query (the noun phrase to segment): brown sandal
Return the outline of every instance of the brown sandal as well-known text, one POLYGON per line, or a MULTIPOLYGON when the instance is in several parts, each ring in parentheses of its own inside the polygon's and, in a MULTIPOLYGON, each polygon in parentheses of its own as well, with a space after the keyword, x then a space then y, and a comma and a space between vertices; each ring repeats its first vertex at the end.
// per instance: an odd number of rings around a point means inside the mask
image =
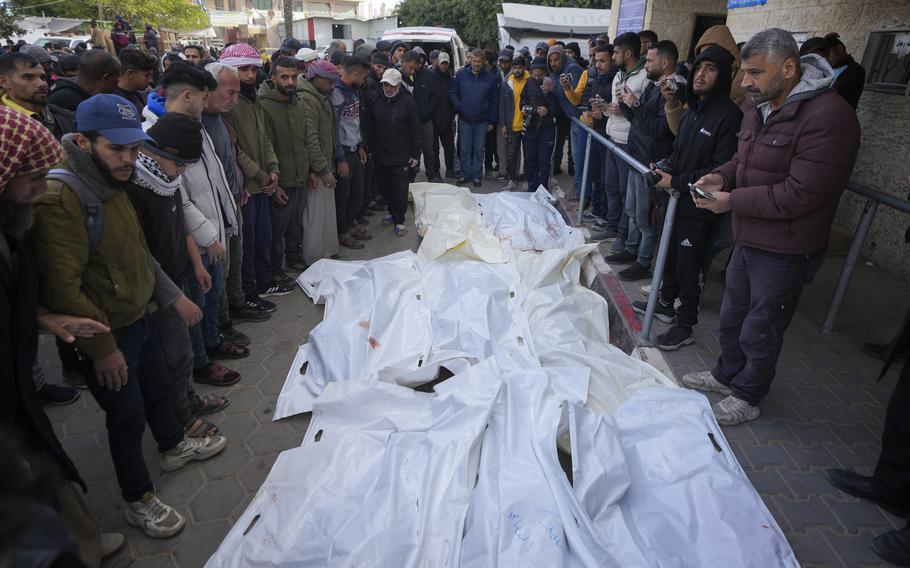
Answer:
POLYGON ((198 438, 211 437, 221 435, 221 430, 215 425, 203 419, 195 418, 188 425, 183 428, 186 436, 192 438, 198 438))
POLYGON ((227 408, 230 404, 230 399, 225 396, 215 395, 196 395, 194 403, 194 412, 197 416, 217 412, 227 408))
POLYGON ((364 244, 354 239, 351 235, 346 233, 338 239, 341 245, 351 249, 364 249, 364 244))
POLYGON ((248 347, 243 347, 229 341, 222 340, 218 347, 214 348, 206 348, 207 354, 210 360, 229 360, 247 358, 250 354, 248 347))
POLYGON ((237 383, 241 378, 240 374, 219 364, 211 361, 207 366, 193 370, 193 375, 196 383, 218 386, 228 386, 237 383))

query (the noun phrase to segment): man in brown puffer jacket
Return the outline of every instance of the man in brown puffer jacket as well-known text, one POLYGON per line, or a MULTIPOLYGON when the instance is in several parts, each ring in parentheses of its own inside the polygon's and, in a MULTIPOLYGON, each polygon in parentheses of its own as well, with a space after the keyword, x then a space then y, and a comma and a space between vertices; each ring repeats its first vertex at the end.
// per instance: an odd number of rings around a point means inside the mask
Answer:
POLYGON ((713 371, 686 374, 681 381, 689 387, 731 395, 713 406, 719 424, 732 425, 758 418, 758 404, 769 391, 785 332, 793 316, 804 284, 810 282, 824 257, 837 204, 849 180, 859 148, 860 128, 852 108, 830 87, 834 71, 824 59, 816 55, 799 56, 797 44, 788 31, 775 28, 758 33, 742 48, 744 85, 751 100, 745 103, 737 153, 732 160, 695 182, 698 187, 711 194, 711 199, 695 198, 696 206, 718 213, 732 210, 735 247, 726 274, 726 288, 719 319, 720 355, 713 371))

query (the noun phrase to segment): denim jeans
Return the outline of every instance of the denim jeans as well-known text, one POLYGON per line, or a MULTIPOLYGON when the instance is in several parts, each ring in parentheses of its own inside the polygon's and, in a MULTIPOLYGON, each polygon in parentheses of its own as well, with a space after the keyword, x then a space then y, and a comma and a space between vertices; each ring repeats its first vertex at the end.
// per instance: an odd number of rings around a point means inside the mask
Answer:
MULTIPOLYGON (((575 166, 573 178, 573 188, 577 194, 580 192, 581 184, 584 173, 584 159, 587 143, 587 132, 575 122, 572 122, 570 127, 571 139, 571 149, 573 160, 575 166)), ((585 189, 585 195, 591 195, 591 189, 592 179, 589 175, 585 189)), ((592 148, 592 158, 594 153, 592 148)))
POLYGON ((484 150, 487 128, 487 122, 472 124, 459 118, 458 124, 459 132, 459 146, 461 157, 461 175, 468 179, 481 179, 483 174, 484 150))
POLYGON ((142 451, 142 437, 147 423, 157 443, 160 453, 172 449, 183 439, 184 434, 177 420, 171 395, 171 383, 158 340, 157 334, 151 326, 148 316, 144 315, 134 323, 113 331, 117 346, 124 356, 127 365, 128 379, 119 391, 112 391, 98 384, 95 378, 93 362, 87 357, 82 363, 89 390, 105 413, 109 447, 122 497, 129 502, 139 500, 145 492, 151 491, 153 487, 142 451))
POLYGON ((628 235, 625 241, 626 250, 632 254, 637 254, 637 263, 646 268, 650 267, 656 240, 656 233, 651 226, 650 211, 654 189, 648 186, 638 172, 630 172, 625 200, 625 213, 628 218, 628 235))
POLYGON ((523 142, 524 146, 525 173, 529 191, 536 191, 540 184, 549 189, 550 168, 554 151, 556 129, 551 127, 539 129, 533 128, 526 131, 523 142))
POLYGON ((204 367, 209 363, 206 348, 217 348, 220 344, 218 323, 219 307, 219 300, 224 284, 223 266, 219 264, 212 264, 204 253, 201 260, 211 276, 212 286, 208 293, 203 293, 196 280, 194 271, 190 263, 187 267, 187 285, 190 299, 199 306, 203 313, 203 320, 190 329, 194 356, 193 368, 198 369, 204 367))
POLYGON ((194 360, 194 354, 189 330, 172 304, 150 315, 151 324, 157 334, 166 367, 170 376, 172 385, 172 398, 178 423, 183 426, 187 425, 194 417, 195 392, 192 380, 192 375, 194 360))
POLYGON ((242 208, 243 221, 242 226, 243 233, 242 237, 243 251, 242 273, 243 291, 246 298, 257 295, 257 286, 268 286, 272 283, 271 243, 272 237, 270 211, 270 197, 262 193, 258 193, 251 196, 248 201, 242 208))
POLYGON ((809 256, 776 254, 749 247, 736 245, 726 273, 725 291, 719 317, 718 337, 721 352, 712 373, 718 381, 730 387, 736 397, 754 406, 760 402, 768 392, 776 371, 775 367, 782 347, 784 334, 795 313, 804 284, 810 282, 823 261, 823 254, 819 253, 809 256))
MULTIPOLYGON (((624 211, 624 200, 628 185, 630 167, 620 158, 608 149, 605 153, 604 168, 604 186, 607 203, 607 230, 618 231, 620 242, 624 241, 628 233, 628 219, 624 211)), ((627 150, 627 144, 616 144, 623 150, 627 150)))

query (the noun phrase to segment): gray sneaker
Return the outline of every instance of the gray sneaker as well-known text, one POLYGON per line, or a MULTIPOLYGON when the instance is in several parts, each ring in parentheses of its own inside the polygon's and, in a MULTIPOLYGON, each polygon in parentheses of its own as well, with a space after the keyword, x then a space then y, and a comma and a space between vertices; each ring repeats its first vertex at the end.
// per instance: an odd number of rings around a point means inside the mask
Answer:
POLYGON ((516 185, 514 181, 510 180, 502 187, 501 191, 504 191, 511 192, 516 190, 516 185))
POLYGON ((196 438, 185 437, 175 448, 161 453, 161 459, 160 466, 162 471, 169 472, 179 470, 191 461, 202 461, 210 458, 221 452, 226 445, 227 441, 225 437, 219 435, 210 437, 196 438))
POLYGON ((153 492, 146 492, 140 500, 128 503, 125 509, 125 517, 128 524, 138 527, 148 536, 154 538, 169 538, 180 532, 185 527, 185 520, 178 512, 171 507, 162 503, 153 492))
POLYGON ((728 387, 717 380, 713 375, 711 371, 690 372, 683 376, 680 381, 683 385, 689 388, 701 391, 710 392, 716 392, 728 396, 732 394, 732 390, 728 387))
POLYGON ((596 242, 608 240, 615 239, 618 233, 614 230, 603 229, 605 230, 594 230, 590 231, 590 242, 596 242))
POLYGON ((731 395, 711 406, 718 424, 725 426, 731 426, 740 424, 758 418, 760 414, 760 410, 757 406, 753 406, 746 402, 731 395))

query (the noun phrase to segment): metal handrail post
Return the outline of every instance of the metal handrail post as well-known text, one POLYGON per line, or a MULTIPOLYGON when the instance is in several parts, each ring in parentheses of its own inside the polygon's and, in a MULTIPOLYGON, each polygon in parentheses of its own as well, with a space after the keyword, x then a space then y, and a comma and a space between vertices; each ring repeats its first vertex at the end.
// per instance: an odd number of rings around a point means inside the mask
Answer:
POLYGON ((584 206, 585 190, 587 184, 589 168, 589 160, 591 151, 592 137, 590 133, 588 133, 586 141, 586 147, 584 155, 584 160, 581 185, 579 192, 579 202, 578 207, 577 222, 576 226, 580 227, 583 223, 582 218, 584 206))
POLYGON ((874 197, 870 196, 867 200, 844 264, 822 328, 822 333, 832 333, 834 322, 848 287, 859 256, 880 202, 874 197))
POLYGON ((643 345, 652 345, 650 337, 654 317, 667 256, 679 198, 679 193, 675 190, 670 193, 658 250, 651 281, 651 288, 648 298, 646 310, 642 327, 641 336, 643 345))

